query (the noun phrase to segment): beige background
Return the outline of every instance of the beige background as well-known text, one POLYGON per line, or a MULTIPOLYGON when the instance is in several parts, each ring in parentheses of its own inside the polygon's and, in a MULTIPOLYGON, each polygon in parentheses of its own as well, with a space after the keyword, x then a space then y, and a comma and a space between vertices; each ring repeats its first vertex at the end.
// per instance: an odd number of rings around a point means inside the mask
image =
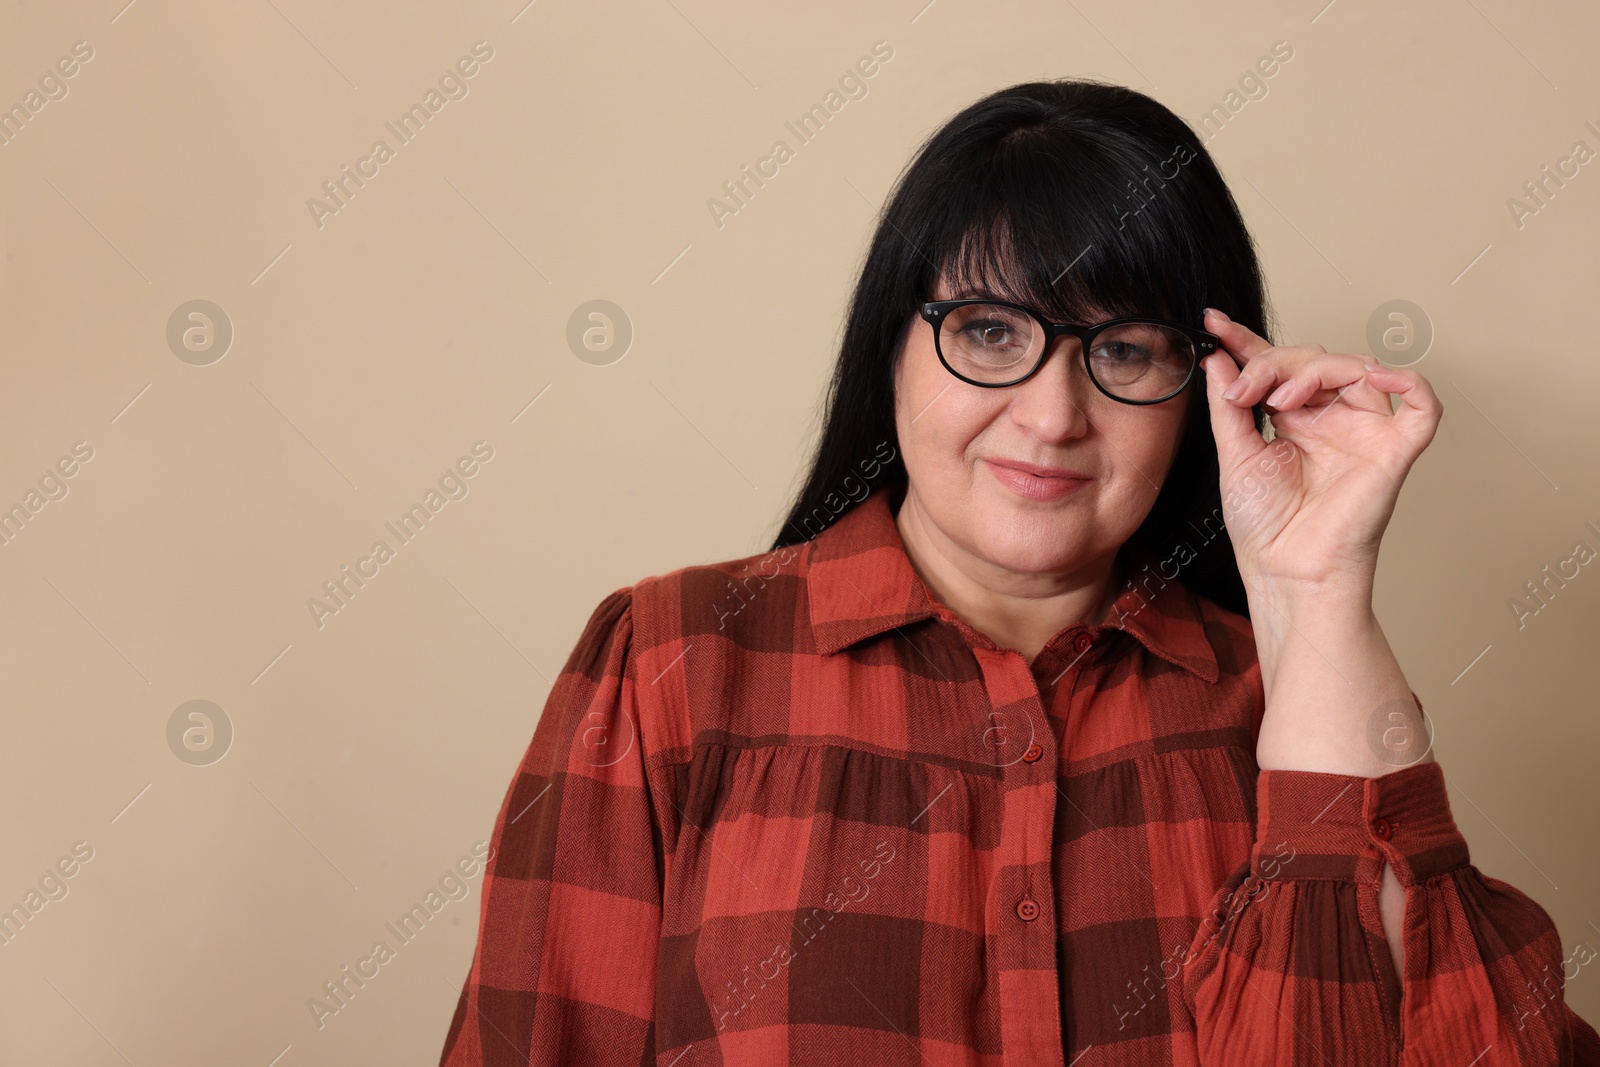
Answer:
MULTIPOLYGON (((481 875, 319 1031, 306 1004, 485 836, 555 676, 599 598, 644 576, 766 548, 806 458, 847 295, 880 201, 922 137, 980 94, 1024 79, 1093 73, 1151 93, 1194 124, 1282 40, 1294 54, 1208 143, 1258 238, 1285 339, 1362 352, 1370 314, 1392 298, 1420 304, 1437 335, 1420 364, 1448 409, 1437 439, 1411 474, 1384 546, 1377 612, 1428 712, 1475 863, 1535 897, 1557 919, 1567 951, 1600 946, 1598 568, 1586 567, 1520 629, 1508 602, 1600 526, 1594 306, 1600 166, 1587 165, 1519 228, 1506 202, 1581 140, 1600 150, 1596 11, 1576 2, 1522 6, 1499 0, 1210 5, 895 3, 749 6, 698 1, 438 3, 13 1, 0 5, 0 105, 18 102, 81 40, 94 54, 0 151, 5 227, 0 507, 19 503, 79 440, 94 454, 0 552, 4 689, 0 906, 16 904, 78 840, 94 855, 0 952, 0 1061, 31 1064, 434 1064, 471 956, 481 875), (478 440, 494 450, 457 499, 320 628, 306 603, 356 560, 478 440), (894 57, 743 209, 717 227, 706 201, 758 159, 879 40, 894 57), (203 367, 179 360, 165 338, 170 315, 194 298, 215 302, 235 331, 226 356, 203 367), (568 350, 567 319, 592 298, 616 302, 635 332, 621 361, 592 366, 568 350), (225 759, 195 767, 168 748, 168 718, 191 699, 214 701, 235 730, 225 759), (409 144, 384 130, 479 40, 494 53, 409 144), (395 156, 319 228, 306 202, 384 138, 395 156)), ((1570 978, 1569 1000, 1600 1023, 1600 964, 1570 978)))

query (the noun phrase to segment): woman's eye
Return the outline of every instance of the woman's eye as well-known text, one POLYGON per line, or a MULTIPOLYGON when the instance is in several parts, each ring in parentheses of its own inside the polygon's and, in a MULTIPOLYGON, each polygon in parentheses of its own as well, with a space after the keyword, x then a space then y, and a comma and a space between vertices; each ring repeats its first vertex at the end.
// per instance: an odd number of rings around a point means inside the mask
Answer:
POLYGON ((1095 347, 1093 354, 1096 358, 1106 359, 1115 362, 1128 362, 1140 360, 1148 360, 1151 356, 1150 351, 1142 346, 1133 345, 1125 342, 1108 342, 1095 347))
POLYGON ((1001 322, 973 324, 967 328, 968 335, 978 343, 986 347, 1001 347, 1011 342, 1013 338, 1010 326, 1001 322))

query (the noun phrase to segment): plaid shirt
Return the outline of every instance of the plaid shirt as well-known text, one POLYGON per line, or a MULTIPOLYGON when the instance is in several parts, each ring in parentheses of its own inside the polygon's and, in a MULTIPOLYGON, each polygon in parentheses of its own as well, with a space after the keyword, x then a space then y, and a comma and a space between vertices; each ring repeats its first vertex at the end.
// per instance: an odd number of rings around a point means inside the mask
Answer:
POLYGON ((445 1042, 441 1065, 671 1065, 1230 1065, 1600 1065, 1600 1036, 1562 1001, 1563 945, 1546 911, 1519 890, 1472 867, 1436 761, 1373 777, 1257 768, 1253 752, 1265 702, 1250 621, 1140 567, 1103 625, 1070 624, 1031 663, 974 630, 933 597, 904 554, 886 490, 875 492, 808 543, 730 562, 682 569, 613 592, 598 605, 554 686, 496 820, 475 955, 445 1042), (1402 986, 1378 918, 1378 886, 1385 859, 1407 891, 1402 986))

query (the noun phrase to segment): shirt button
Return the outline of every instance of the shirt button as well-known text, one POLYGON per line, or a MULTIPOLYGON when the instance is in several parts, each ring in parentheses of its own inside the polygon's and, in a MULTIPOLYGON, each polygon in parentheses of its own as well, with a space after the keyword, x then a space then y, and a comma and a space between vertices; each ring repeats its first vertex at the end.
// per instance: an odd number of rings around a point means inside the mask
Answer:
POLYGON ((1088 633, 1081 633, 1075 638, 1074 646, 1077 652, 1082 653, 1087 652, 1093 644, 1093 639, 1088 633))
POLYGON ((1036 743, 1032 743, 1025 751, 1022 756, 1023 761, 1029 763, 1035 762, 1043 755, 1043 747, 1036 743))
POLYGON ((1030 898, 1023 898, 1016 906, 1016 913, 1021 920, 1032 921, 1037 918, 1039 911, 1038 903, 1030 898))
POLYGON ((1387 841, 1391 839, 1393 834, 1393 826, 1388 820, 1381 818, 1376 818, 1372 824, 1372 830, 1375 835, 1382 840, 1387 841))

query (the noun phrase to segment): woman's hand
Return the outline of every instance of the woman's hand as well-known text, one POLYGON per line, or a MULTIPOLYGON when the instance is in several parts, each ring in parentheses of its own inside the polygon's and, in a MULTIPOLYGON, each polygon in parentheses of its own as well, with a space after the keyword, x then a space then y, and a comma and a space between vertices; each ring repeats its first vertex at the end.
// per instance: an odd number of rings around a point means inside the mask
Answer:
POLYGON ((1414 371, 1382 367, 1371 356, 1331 353, 1316 343, 1277 347, 1214 309, 1208 309, 1204 325, 1222 341, 1223 350, 1203 360, 1212 427, 1218 450, 1224 517, 1246 587, 1314 593, 1330 590, 1370 593, 1379 544, 1410 466, 1433 439, 1443 408, 1426 378, 1414 371), (1267 444, 1255 427, 1251 408, 1265 397, 1276 439, 1267 444), (1390 392, 1402 397, 1398 412, 1391 407, 1390 392))
MULTIPOLYGON (((1210 308, 1205 327, 1220 338, 1224 350, 1203 361, 1211 420, 1218 451, 1224 517, 1249 600, 1266 703, 1255 749, 1260 769, 1300 770, 1377 777, 1397 769, 1390 753, 1372 743, 1373 718, 1411 713, 1413 693, 1370 607, 1378 547, 1409 468, 1433 438, 1443 409, 1427 380, 1414 371, 1384 368, 1369 356, 1329 353, 1320 343, 1278 347, 1210 308), (1276 433, 1269 445, 1255 429, 1251 408, 1264 399, 1276 433), (1392 409, 1389 393, 1401 396, 1400 409, 1392 409)), ((1380 917, 1397 973, 1404 974, 1401 930, 1406 898, 1389 862, 1384 863, 1379 894, 1380 917)), ((1419 762, 1432 762, 1431 743, 1419 762)))
POLYGON ((1205 360, 1207 397, 1218 450, 1224 518, 1246 588, 1266 703, 1257 743, 1258 766, 1377 776, 1396 769, 1390 753, 1371 743, 1371 725, 1376 717, 1386 726, 1395 709, 1413 709, 1413 693, 1372 611, 1372 587, 1379 543, 1408 470, 1433 437, 1443 410, 1429 383, 1417 372, 1380 367, 1371 357, 1327 352, 1320 344, 1278 347, 1210 309, 1205 326, 1220 338, 1224 350, 1205 360), (1269 445, 1254 426, 1251 408, 1266 397, 1276 436, 1269 445), (1391 409, 1390 391, 1403 397, 1399 411, 1391 409), (1242 381, 1237 396, 1223 396, 1242 381))

